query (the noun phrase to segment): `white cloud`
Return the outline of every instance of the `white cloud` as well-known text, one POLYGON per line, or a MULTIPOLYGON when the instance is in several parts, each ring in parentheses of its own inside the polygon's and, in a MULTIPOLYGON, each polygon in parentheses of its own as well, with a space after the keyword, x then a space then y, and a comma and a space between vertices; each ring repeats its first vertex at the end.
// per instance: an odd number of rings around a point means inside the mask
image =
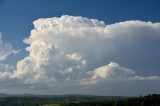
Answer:
POLYGON ((81 55, 80 55, 76 53, 72 53, 74 54, 67 54, 67 56, 68 58, 73 60, 80 61, 81 59, 81 55))
POLYGON ((107 65, 100 67, 96 68, 95 70, 90 73, 92 75, 91 82, 92 80, 92 84, 93 82, 96 83, 102 80, 160 80, 160 76, 149 76, 143 77, 145 76, 140 76, 136 75, 136 72, 135 71, 121 66, 117 63, 112 62, 107 65))
MULTIPOLYGON (((103 21, 99 21, 95 19, 90 19, 81 17, 68 16, 66 15, 59 18, 55 17, 53 18, 39 19, 33 22, 35 29, 32 30, 30 36, 23 41, 30 45, 26 49, 29 53, 29 55, 17 63, 17 68, 14 72, 13 77, 16 78, 20 78, 26 84, 30 84, 33 86, 39 86, 44 85, 49 87, 66 85, 91 84, 96 83, 101 81, 118 79, 119 80, 127 79, 138 80, 149 80, 153 79, 155 80, 159 80, 159 76, 147 76, 149 77, 138 76, 135 71, 121 66, 118 64, 113 62, 109 63, 110 61, 114 61, 117 59, 112 59, 112 57, 117 58, 118 61, 121 61, 116 57, 122 57, 126 59, 131 61, 130 56, 132 55, 136 56, 140 54, 137 50, 143 49, 144 45, 148 47, 147 51, 153 49, 146 45, 153 45, 152 42, 145 42, 151 39, 151 41, 160 40, 160 23, 155 23, 139 21, 129 21, 117 23, 110 25, 106 25, 103 21), (131 51, 135 51, 134 53, 131 51)), ((142 58, 142 60, 146 60, 142 58)))
POLYGON ((4 64, 0 63, 0 72, 10 71, 11 73, 13 71, 14 67, 10 65, 6 64, 4 64))
MULTIPOLYGON (((159 49, 160 39, 160 23, 156 23, 139 21, 128 21, 117 23, 111 25, 107 25, 102 21, 81 17, 77 17, 65 15, 59 18, 57 17, 52 18, 40 19, 33 22, 34 28, 31 32, 29 38, 24 39, 24 42, 29 45, 26 49, 29 53, 29 55, 23 59, 18 61, 15 69, 11 67, 4 64, 0 64, 0 79, 6 80, 10 82, 12 86, 23 86, 23 88, 35 90, 40 90, 48 92, 51 92, 53 87, 56 92, 69 92, 71 89, 71 92, 84 87, 80 92, 85 91, 85 87, 91 89, 99 87, 109 89, 107 84, 111 84, 120 81, 125 82, 121 85, 115 85, 120 87, 124 86, 126 81, 134 82, 134 86, 140 81, 144 82, 149 81, 159 81, 160 78, 157 74, 157 76, 150 71, 149 75, 145 75, 146 69, 152 67, 155 71, 154 66, 158 66, 159 55, 160 51, 159 49), (142 66, 145 69, 140 70, 142 66), (137 66, 139 70, 137 72, 137 66)), ((4 60, 6 57, 15 51, 10 44, 5 43, 0 40, 0 61, 4 60)), ((91 91, 86 90, 87 93, 91 91)), ((159 90, 160 86, 157 87, 159 90)))
POLYGON ((0 61, 2 61, 6 59, 10 54, 16 54, 19 52, 13 49, 11 44, 7 43, 5 43, 2 41, 2 37, 0 33, 0 61))
POLYGON ((6 64, 0 63, 0 85, 1 83, 0 89, 7 89, 5 88, 9 86, 7 85, 14 84, 15 83, 12 78, 13 72, 13 71, 15 68, 15 67, 8 64, 6 64))
POLYGON ((95 79, 99 77, 100 78, 116 79, 131 78, 135 76, 135 72, 133 70, 126 68, 120 66, 119 64, 111 62, 112 63, 110 63, 107 65, 97 68, 92 72, 93 74, 93 79, 95 79))
POLYGON ((14 71, 15 67, 11 65, 3 63, 3 62, 9 55, 13 54, 16 54, 20 51, 16 51, 15 48, 14 50, 11 44, 9 43, 3 42, 2 40, 2 36, 0 32, 0 82, 3 87, 3 83, 2 85, 3 81, 5 83, 9 80, 10 80, 13 74, 13 69, 14 71))

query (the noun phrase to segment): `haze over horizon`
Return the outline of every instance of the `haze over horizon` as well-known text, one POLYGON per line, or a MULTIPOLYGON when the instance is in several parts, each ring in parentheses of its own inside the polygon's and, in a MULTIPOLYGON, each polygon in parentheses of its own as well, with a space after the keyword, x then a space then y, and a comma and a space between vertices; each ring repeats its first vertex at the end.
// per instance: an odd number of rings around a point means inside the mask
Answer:
POLYGON ((103 0, 98 1, 94 0, 93 1, 73 0, 68 1, 56 0, 54 1, 50 0, 46 1, 42 0, 23 0, 25 1, 17 0, 13 1, 5 0, 0 0, 0 93, 15 94, 49 94, 53 95, 74 94, 99 95, 120 96, 135 96, 156 93, 160 93, 160 48, 160 16, 159 12, 160 8, 160 2, 157 0, 130 0, 132 1, 124 0, 120 1, 112 0, 107 1, 103 0))

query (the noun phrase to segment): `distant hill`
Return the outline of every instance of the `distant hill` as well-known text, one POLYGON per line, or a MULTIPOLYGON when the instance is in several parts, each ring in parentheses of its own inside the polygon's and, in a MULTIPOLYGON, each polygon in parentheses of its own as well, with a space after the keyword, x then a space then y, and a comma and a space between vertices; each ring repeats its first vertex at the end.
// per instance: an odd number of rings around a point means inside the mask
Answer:
POLYGON ((43 101, 44 101, 48 100, 53 102, 54 103, 61 103, 76 102, 95 102, 93 101, 99 102, 103 102, 113 100, 123 100, 128 99, 128 97, 114 96, 104 96, 88 95, 76 94, 60 95, 41 95, 25 94, 18 94, 20 95, 16 94, 10 94, 0 93, 0 97, 1 99, 3 98, 7 100, 7 99, 11 99, 15 101, 19 100, 19 99, 21 100, 25 99, 23 100, 27 100, 31 98, 31 100, 40 101, 38 100, 43 101))
POLYGON ((71 97, 78 98, 84 97, 85 99, 85 97, 92 98, 97 98, 95 97, 102 98, 115 98, 113 99, 118 98, 127 98, 129 97, 119 96, 106 96, 92 95, 88 95, 78 94, 74 94, 60 95, 51 95, 37 94, 38 95, 34 94, 12 94, 0 93, 0 97, 62 97, 67 98, 65 97, 69 98, 67 97, 73 98, 71 97))
POLYGON ((0 93, 0 96, 1 98, 4 97, 2 98, 7 97, 10 95, 4 93, 0 93))
POLYGON ((47 98, 51 99, 51 98, 55 100, 63 102, 69 101, 73 101, 88 102, 96 101, 101 102, 111 100, 124 100, 128 98, 129 97, 119 96, 105 96, 89 95, 76 94, 60 95, 43 95, 27 94, 10 94, 0 93, 0 98, 23 98, 21 97, 26 98, 47 98))

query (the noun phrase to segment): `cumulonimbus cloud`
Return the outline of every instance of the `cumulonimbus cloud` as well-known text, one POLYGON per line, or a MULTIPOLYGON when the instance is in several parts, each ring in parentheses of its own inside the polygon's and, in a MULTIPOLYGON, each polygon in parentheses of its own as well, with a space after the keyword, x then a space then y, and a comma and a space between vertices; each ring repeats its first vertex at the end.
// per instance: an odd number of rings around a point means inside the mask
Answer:
MULTIPOLYGON (((0 64, 0 79, 4 81, 8 81, 10 85, 18 87, 23 86, 26 88, 37 89, 35 90, 41 89, 43 92, 46 89, 52 88, 56 89, 57 88, 56 92, 61 89, 63 89, 59 92, 72 88, 73 91, 77 88, 90 87, 89 89, 96 87, 94 86, 108 89, 105 83, 106 82, 109 84, 113 82, 120 81, 124 82, 129 81, 133 82, 135 86, 137 84, 135 82, 144 81, 159 81, 160 77, 157 75, 145 75, 145 70, 141 71, 142 74, 140 76, 138 71, 133 68, 137 68, 129 66, 135 66, 139 67, 140 64, 143 67, 143 63, 148 64, 145 68, 152 67, 154 65, 148 63, 156 63, 159 58, 160 30, 160 23, 156 23, 140 21, 129 21, 121 22, 109 25, 105 24, 105 22, 94 19, 84 18, 86 17, 63 15, 65 16, 51 18, 39 19, 33 22, 34 28, 31 32, 28 38, 24 39, 24 42, 29 45, 26 49, 30 54, 23 59, 18 61, 15 69, 11 66, 4 64, 0 64), (102 86, 98 84, 104 83, 102 86)), ((6 57, 12 53, 14 53, 11 45, 3 43, 0 38, 0 45, 1 49, 0 54, 0 61, 4 60, 6 57)), ((126 84, 122 84, 121 86, 126 84)))
MULTIPOLYGON (((101 81, 108 80, 123 79, 142 80, 146 79, 149 80, 153 79, 156 80, 160 80, 159 76, 149 76, 145 77, 136 75, 136 71, 121 66, 117 63, 111 58, 124 57, 129 60, 131 55, 138 55, 142 53, 137 52, 145 46, 151 45, 156 39, 160 40, 160 23, 156 23, 139 21, 129 21, 117 23, 111 25, 107 25, 102 21, 94 19, 90 19, 82 17, 77 17, 65 15, 59 18, 57 17, 52 18, 40 19, 33 22, 34 24, 34 28, 31 32, 29 38, 24 39, 24 42, 30 46, 25 49, 29 52, 29 55, 17 63, 17 69, 14 71, 13 78, 19 78, 25 82, 23 83, 34 85, 42 85, 53 86, 64 85, 69 83, 76 84, 95 84, 101 81), (152 39, 153 42, 147 42, 145 41, 152 39), (133 52, 128 52, 132 50, 133 52)), ((153 48, 148 48, 147 51, 149 51, 153 48)))

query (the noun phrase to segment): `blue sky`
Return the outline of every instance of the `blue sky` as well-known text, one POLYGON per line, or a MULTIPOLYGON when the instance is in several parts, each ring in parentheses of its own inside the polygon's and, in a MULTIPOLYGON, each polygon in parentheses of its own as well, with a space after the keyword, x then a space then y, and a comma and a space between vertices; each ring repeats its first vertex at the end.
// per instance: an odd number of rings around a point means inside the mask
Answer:
POLYGON ((69 0, 71 1, 63 0, 50 0, 46 1, 42 0, 23 0, 25 1, 19 0, 14 1, 6 0, 1 0, 0 3, 0 18, 1 16, 0 23, 0 27, 1 31, 4 35, 3 34, 3 39, 13 43, 12 44, 14 45, 18 48, 22 46, 24 44, 20 45, 19 44, 23 38, 28 36, 33 26, 32 22, 38 19, 39 18, 43 18, 59 16, 63 15, 84 16, 84 17, 93 18, 105 21, 106 23, 111 24, 117 22, 119 22, 129 20, 141 20, 146 21, 159 22, 160 20, 160 16, 159 12, 160 8, 160 4, 159 0, 117 0, 100 0, 98 1, 94 0, 90 1, 90 0, 86 1, 82 0, 69 0), (16 40, 15 38, 16 35, 16 40))
MULTIPOLYGON (((0 45, 1 49, 0 56, 0 72, 6 70, 6 63, 10 67, 6 72, 10 71, 13 75, 8 74, 9 80, 7 77, 1 78, 4 79, 0 84, 5 83, 6 79, 14 86, 15 90, 8 89, 8 92, 12 93, 16 93, 20 89, 22 93, 27 93, 27 91, 35 91, 35 88, 40 90, 36 93, 51 93, 54 86, 47 88, 49 92, 44 90, 44 86, 48 86, 45 81, 43 85, 39 84, 37 80, 30 81, 43 73, 37 73, 34 77, 32 72, 37 72, 34 65, 43 65, 38 69, 49 70, 45 75, 49 75, 48 77, 52 79, 54 78, 63 85, 67 92, 72 93, 78 92, 79 93, 91 93, 96 91, 93 86, 98 89, 96 85, 86 85, 87 87, 83 85, 78 85, 84 87, 85 90, 77 90, 77 85, 70 85, 74 88, 71 92, 63 81, 64 80, 75 80, 73 74, 62 75, 58 72, 51 73, 56 69, 65 71, 63 73, 71 72, 75 69, 74 65, 76 65, 87 72, 93 70, 92 77, 82 72, 82 74, 74 75, 80 76, 80 80, 84 79, 89 82, 91 77, 94 81, 93 82, 104 86, 103 90, 107 89, 112 93, 105 93, 105 95, 124 95, 138 95, 145 86, 150 85, 155 86, 155 88, 150 90, 146 89, 142 94, 156 92, 160 90, 160 86, 156 86, 159 81, 160 69, 160 57, 159 55, 160 51, 159 47, 160 43, 159 35, 160 9, 160 0, 0 0, 0 33, 2 33, 2 39, 3 43, 0 45), (72 31, 78 35, 76 36, 81 36, 76 28, 86 28, 86 26, 90 28, 95 27, 102 27, 102 30, 109 29, 109 34, 114 37, 109 40, 105 38, 97 37, 97 35, 103 35, 103 30, 100 34, 97 29, 92 31, 98 34, 90 38, 87 37, 88 40, 84 40, 76 38, 61 36, 65 39, 55 37, 51 43, 50 41, 55 32, 57 33, 55 29, 50 28, 53 30, 47 29, 48 33, 42 34, 36 32, 35 34, 30 34, 31 30, 38 28, 42 31, 45 30, 40 26, 44 24, 49 25, 53 23, 48 18, 52 18, 53 16, 66 21, 58 21, 53 18, 53 22, 58 22, 58 26, 62 25, 64 28, 71 27, 72 31), (128 91, 133 90, 131 94, 124 93, 127 88, 123 88, 124 83, 120 82, 105 82, 102 75, 103 71, 98 71, 102 69, 106 70, 105 73, 109 70, 118 70, 122 74, 114 73, 117 76, 107 75, 116 79, 120 77, 130 76, 126 83, 130 84, 129 79, 133 79, 132 81, 134 86, 132 89, 128 89, 128 91), (50 56, 54 53, 52 42, 55 42, 54 46, 60 46, 61 50, 65 53, 67 57, 57 54, 58 59, 54 61, 55 57, 50 56), (120 93, 113 94, 115 85, 123 89, 120 93), (47 60, 48 63, 42 64, 48 56, 52 60, 47 60), (61 80, 55 76, 66 77, 66 79, 61 80), (37 20, 40 18, 46 19, 47 24, 42 20, 37 20), (89 55, 89 49, 93 50, 92 55, 89 55), (22 42, 26 37, 28 44, 22 42), (19 82, 20 75, 24 81, 19 82), (138 84, 143 86, 135 87, 138 80, 138 84), (46 38, 40 38, 42 35, 46 35, 46 38), (78 49, 73 49, 75 45, 82 45, 74 48, 78 49), (78 61, 73 64, 71 60, 78 61), (32 66, 31 72, 27 70, 32 66), (30 47, 27 52, 25 47, 30 47), (35 39, 28 37, 32 35, 35 39), (80 16, 78 21, 76 16, 80 16), (70 23, 66 23, 68 18, 70 23), (122 35, 128 35, 129 37, 125 37, 122 35), (98 47, 94 51, 93 47, 98 47), (149 80, 150 84, 145 84, 149 80), (105 83, 109 83, 109 88, 105 83), (106 27, 108 25, 111 29, 111 30, 106 27), (85 47, 86 45, 90 45, 90 47, 85 47), (36 54, 37 51, 42 54, 36 54), (123 31, 118 33, 117 30, 123 31), (10 45, 5 46, 8 42, 10 45), (91 92, 87 91, 92 88, 91 92), (129 26, 127 30, 125 26, 129 26), (51 48, 48 44, 52 44, 51 48), (31 58, 35 56, 33 61, 31 58), (10 81, 13 77, 14 81, 10 81), (104 23, 99 22, 104 20, 104 23), (61 43, 64 43, 63 48, 61 43), (51 55, 46 54, 51 52, 51 55), (37 41, 34 43, 30 41, 37 41), (47 51, 48 52, 43 53, 43 51, 47 51), (36 23, 33 25, 34 20, 36 23), (16 53, 17 51, 20 50, 20 52, 16 53), (76 26, 75 30, 73 26, 76 26), (62 66, 58 66, 60 63, 62 66), (87 66, 81 66, 82 64, 87 66), (96 19, 97 21, 91 20, 96 19), (153 23, 148 23, 149 21, 153 23), (42 47, 43 49, 38 49, 42 47), (69 16, 62 16, 67 15, 69 16)), ((0 87, 0 92, 7 92, 3 87, 0 87)), ((53 92, 60 92, 65 89, 61 89, 53 92)), ((98 92, 95 94, 103 94, 102 92, 98 92)), ((109 36, 106 31, 104 35, 109 36)), ((50 80, 49 84, 55 81, 50 80)), ((70 36, 73 33, 68 32, 70 36)), ((89 36, 92 32, 88 32, 89 36)), ((46 80, 42 78, 38 80, 46 80)), ((108 78, 106 73, 106 79, 108 78)), ((4 86, 9 87, 8 86, 4 84, 4 86)))
MULTIPOLYGON (((6 41, 11 42, 12 45, 17 49, 21 49, 27 46, 21 41, 25 38, 28 37, 33 26, 32 22, 37 19, 40 18, 45 18, 58 16, 65 15, 82 16, 90 18, 93 18, 105 21, 108 24, 112 24, 116 22, 119 22, 129 20, 141 20, 146 21, 159 22, 160 20, 160 16, 159 12, 160 8, 160 4, 159 0, 117 0, 98 0, 100 1, 94 0, 87 0, 89 1, 83 0, 69 0, 71 1, 63 0, 50 0, 46 1, 42 0, 18 0, 14 1, 6 0, 0 0, 0 32, 3 33, 3 39, 6 41)), ((22 57, 26 54, 24 49, 22 53, 22 57)))

